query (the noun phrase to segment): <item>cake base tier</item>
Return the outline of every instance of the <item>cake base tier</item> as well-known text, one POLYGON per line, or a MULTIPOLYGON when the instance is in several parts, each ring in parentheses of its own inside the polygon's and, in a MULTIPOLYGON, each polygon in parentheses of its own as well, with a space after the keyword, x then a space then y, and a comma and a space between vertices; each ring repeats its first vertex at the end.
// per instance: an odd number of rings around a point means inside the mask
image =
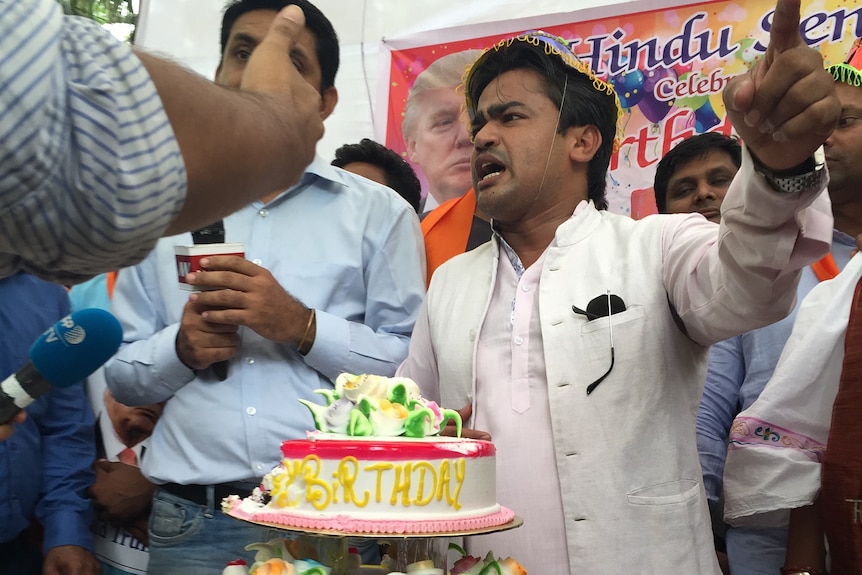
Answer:
POLYGON ((351 537, 387 539, 453 537, 480 535, 505 531, 519 527, 523 524, 523 520, 507 508, 501 507, 499 512, 481 519, 487 519, 488 525, 470 528, 458 528, 457 520, 435 521, 397 522, 400 533, 385 523, 368 521, 364 522, 348 519, 352 529, 341 529, 337 527, 338 517, 325 520, 310 520, 306 518, 283 516, 287 520, 295 521, 296 525, 285 522, 272 522, 254 519, 236 509, 225 511, 230 517, 253 524, 279 530, 323 536, 340 537, 351 537), (357 530, 357 523, 366 523, 365 530, 357 530))

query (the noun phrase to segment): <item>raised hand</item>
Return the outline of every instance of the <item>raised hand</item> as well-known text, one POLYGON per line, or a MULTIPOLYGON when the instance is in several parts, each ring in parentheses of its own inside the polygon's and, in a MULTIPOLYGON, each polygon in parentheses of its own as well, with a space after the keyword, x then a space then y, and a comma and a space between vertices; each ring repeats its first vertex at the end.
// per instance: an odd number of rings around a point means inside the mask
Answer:
POLYGON ((302 132, 309 135, 304 147, 296 151, 307 158, 306 165, 313 159, 316 142, 322 137, 324 128, 319 112, 321 99, 318 88, 310 85, 300 74, 288 56, 294 51, 303 49, 295 41, 305 28, 305 18, 301 9, 295 5, 289 5, 279 12, 263 41, 255 47, 243 74, 242 89, 261 93, 272 97, 283 107, 291 110, 287 117, 303 123, 302 132))
POLYGON ((837 124, 841 108, 831 76, 824 69, 821 54, 806 45, 799 31, 800 13, 800 0, 778 0, 773 17, 769 45, 764 57, 757 61, 748 73, 732 78, 722 95, 731 121, 742 139, 758 160, 773 170, 783 170, 795 167, 807 160, 831 133, 837 124))

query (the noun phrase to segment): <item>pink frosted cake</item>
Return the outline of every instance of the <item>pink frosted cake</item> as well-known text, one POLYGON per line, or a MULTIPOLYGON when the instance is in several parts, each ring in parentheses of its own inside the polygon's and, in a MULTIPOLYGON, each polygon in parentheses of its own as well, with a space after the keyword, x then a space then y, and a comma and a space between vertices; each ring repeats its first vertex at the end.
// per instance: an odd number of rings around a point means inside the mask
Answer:
POLYGON ((237 518, 304 529, 374 534, 437 533, 470 531, 506 524, 513 519, 514 513, 496 503, 495 448, 491 442, 438 436, 441 427, 449 419, 455 420, 460 433, 460 419, 456 412, 440 409, 435 403, 421 398, 415 383, 408 379, 344 374, 338 378, 334 391, 326 390, 327 406, 306 403, 313 412, 318 431, 309 433, 307 439, 282 442, 282 462, 263 478, 261 486, 248 498, 230 497, 223 502, 224 511, 237 518))

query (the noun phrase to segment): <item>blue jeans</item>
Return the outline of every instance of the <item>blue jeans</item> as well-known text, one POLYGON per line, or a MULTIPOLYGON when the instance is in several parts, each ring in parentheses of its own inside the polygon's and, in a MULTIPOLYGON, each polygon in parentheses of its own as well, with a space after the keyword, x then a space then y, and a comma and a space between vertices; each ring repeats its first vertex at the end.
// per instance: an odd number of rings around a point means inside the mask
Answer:
MULTIPOLYGON (((220 501, 214 501, 212 487, 208 487, 208 505, 200 505, 159 489, 155 491, 149 525, 149 554, 148 573, 163 575, 220 575, 227 563, 237 559, 244 559, 249 567, 254 561, 255 551, 246 551, 245 547, 252 543, 263 543, 275 539, 294 538, 294 533, 258 526, 229 517, 221 511, 220 501)), ((365 563, 380 564, 380 554, 376 539, 349 539, 350 546, 357 547, 365 563)))
POLYGON ((727 551, 731 575, 776 575, 784 564, 787 541, 787 528, 746 528, 730 528, 726 533, 727 551))
POLYGON ((232 518, 221 512, 220 501, 214 501, 213 488, 208 487, 208 505, 200 505, 159 489, 155 491, 149 525, 150 544, 148 572, 160 575, 220 575, 227 563, 237 559, 244 559, 249 566, 253 563, 255 552, 245 550, 245 545, 290 537, 289 533, 258 526, 232 518))

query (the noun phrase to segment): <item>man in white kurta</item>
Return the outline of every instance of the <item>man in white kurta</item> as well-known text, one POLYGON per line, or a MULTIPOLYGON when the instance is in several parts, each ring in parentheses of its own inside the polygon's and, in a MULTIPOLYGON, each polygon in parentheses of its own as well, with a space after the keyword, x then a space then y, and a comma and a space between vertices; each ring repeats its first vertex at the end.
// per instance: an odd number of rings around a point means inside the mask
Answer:
POLYGON ((472 121, 474 185, 480 208, 494 219, 495 237, 490 243, 455 258, 435 272, 401 374, 415 378, 426 395, 452 407, 473 406, 474 427, 490 432, 497 447, 497 499, 525 519, 522 527, 507 533, 477 537, 467 543, 475 556, 488 548, 516 558, 530 571, 543 574, 586 573, 718 573, 694 436, 694 420, 709 344, 779 319, 792 308, 799 269, 828 250, 832 225, 823 166, 812 156, 839 114, 833 90, 817 74, 823 68, 802 43, 785 6, 779 5, 772 40, 789 51, 776 62, 777 48, 757 67, 758 89, 748 77, 735 79, 732 121, 749 145, 740 171, 724 202, 720 228, 697 215, 657 216, 638 221, 604 212, 604 181, 617 121, 617 98, 555 38, 532 32, 498 44, 477 61, 466 79, 467 107, 472 121), (804 72, 806 105, 790 119, 784 100, 790 70, 804 72), (755 108, 762 110, 765 133, 741 120, 755 108))

